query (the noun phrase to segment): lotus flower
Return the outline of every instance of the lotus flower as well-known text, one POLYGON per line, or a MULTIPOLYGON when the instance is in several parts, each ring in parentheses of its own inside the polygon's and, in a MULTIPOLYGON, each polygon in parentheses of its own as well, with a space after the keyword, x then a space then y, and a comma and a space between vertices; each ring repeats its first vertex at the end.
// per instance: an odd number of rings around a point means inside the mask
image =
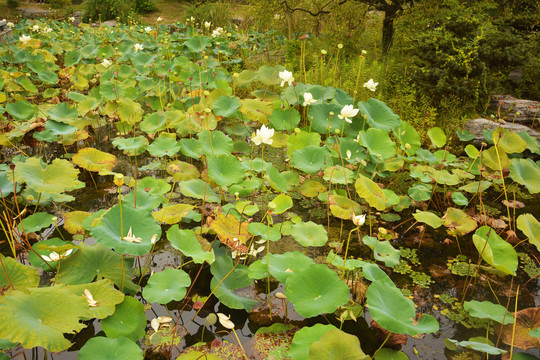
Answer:
POLYGON ((304 96, 304 100, 303 105, 305 107, 309 105, 317 102, 318 101, 314 99, 311 93, 307 92, 302 96, 304 96))
POLYGON ((256 130, 256 134, 252 136, 251 140, 257 145, 259 145, 262 143, 269 144, 269 146, 273 142, 272 138, 274 134, 274 129, 267 128, 265 125, 262 125, 261 128, 256 130))
POLYGON ((19 37, 19 40, 24 44, 25 44, 32 39, 30 38, 32 37, 23 34, 23 35, 19 37))
POLYGON ((366 215, 365 214, 361 215, 353 216, 352 220, 355 225, 359 227, 363 225, 365 223, 366 215))
POLYGON ((376 91, 376 88, 378 84, 378 81, 376 84, 373 79, 370 79, 368 82, 364 83, 363 87, 365 87, 374 92, 376 91))
POLYGON ((228 329, 234 329, 235 326, 233 322, 231 321, 230 320, 230 316, 231 315, 227 316, 222 313, 217 313, 219 320, 219 321, 221 324, 223 326, 228 329))
POLYGON ((46 27, 43 31, 44 33, 48 33, 52 32, 52 28, 50 27, 46 27))
POLYGON ((106 68, 107 68, 113 63, 107 59, 103 59, 102 63, 101 64, 106 68))
POLYGON ((204 26, 207 30, 208 29, 211 27, 211 22, 206 22, 205 20, 204 25, 204 26))
POLYGON ((339 118, 344 120, 349 123, 352 123, 352 119, 351 121, 350 118, 356 116, 359 111, 359 109, 355 109, 354 110, 353 105, 345 105, 342 109, 340 115, 338 115, 339 118))
POLYGON ((132 227, 130 227, 126 236, 121 239, 124 241, 126 241, 132 243, 139 243, 143 240, 140 238, 135 236, 132 232, 132 227))
POLYGON ((148 26, 149 27, 145 27, 145 29, 144 29, 146 33, 150 33, 152 30, 152 28, 148 26))
POLYGON ((38 26, 37 24, 33 26, 32 29, 32 30, 36 32, 39 31, 39 24, 38 26))
POLYGON ((136 43, 135 45, 134 43, 134 48, 135 52, 137 52, 141 50, 141 52, 144 48, 142 44, 136 43))
POLYGON ((159 22, 163 21, 163 18, 162 17, 158 17, 156 21, 159 22))
POLYGON ((281 83, 281 87, 283 87, 286 82, 287 82, 289 86, 291 85, 294 80, 293 73, 286 70, 285 70, 281 72, 279 72, 279 77, 282 81, 281 83))
POLYGON ((70 249, 65 252, 61 254, 56 253, 58 252, 53 251, 48 255, 50 256, 43 255, 40 257, 44 258, 42 259, 48 262, 58 261, 68 256, 72 253, 73 249, 70 249))
POLYGON ((9 28, 14 28, 15 25, 13 24, 15 23, 9 22, 5 25, 9 28))
POLYGON ((69 17, 68 20, 70 22, 74 22, 75 21, 75 17, 71 16, 73 17, 69 17))

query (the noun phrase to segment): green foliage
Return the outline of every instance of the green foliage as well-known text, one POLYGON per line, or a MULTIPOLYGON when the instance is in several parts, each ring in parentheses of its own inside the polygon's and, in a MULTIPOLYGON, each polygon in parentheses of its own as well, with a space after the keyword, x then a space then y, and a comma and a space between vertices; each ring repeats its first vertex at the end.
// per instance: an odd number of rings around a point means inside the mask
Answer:
POLYGON ((127 22, 130 15, 133 15, 134 5, 133 0, 85 0, 84 6, 83 21, 103 21, 115 19, 118 19, 123 22, 127 22))
POLYGON ((232 13, 231 10, 231 5, 226 1, 211 2, 195 1, 197 2, 185 9, 184 13, 189 20, 192 16, 195 20, 195 24, 199 24, 199 27, 206 22, 210 22, 212 28, 230 26, 232 13))
POLYGON ((14 9, 18 7, 18 1, 16 0, 7 0, 7 6, 12 9, 14 9))

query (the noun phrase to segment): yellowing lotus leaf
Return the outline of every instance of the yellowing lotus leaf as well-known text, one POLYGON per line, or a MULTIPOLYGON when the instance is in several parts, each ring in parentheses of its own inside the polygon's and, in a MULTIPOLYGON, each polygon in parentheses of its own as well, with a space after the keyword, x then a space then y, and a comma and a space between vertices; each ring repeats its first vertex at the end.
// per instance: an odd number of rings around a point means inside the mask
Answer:
POLYGON ((72 161, 77 165, 86 170, 91 171, 98 172, 104 170, 108 171, 112 171, 112 170, 116 164, 117 160, 115 156, 101 151, 93 148, 86 148, 79 150, 79 152, 73 156, 72 161))
POLYGON ((387 201, 387 199, 384 193, 380 187, 374 182, 370 179, 360 174, 357 179, 355 184, 355 188, 359 196, 363 198, 367 201, 369 205, 375 207, 377 210, 381 211, 385 209, 387 201))
POLYGON ((74 211, 72 212, 68 212, 63 215, 64 221, 64 229, 69 233, 74 235, 77 234, 85 234, 85 229, 83 225, 83 221, 92 214, 84 211, 74 211))
POLYGON ((174 205, 170 205, 158 211, 152 213, 152 215, 156 221, 164 223, 171 224, 170 225, 178 223, 182 218, 188 214, 190 210, 194 208, 194 205, 180 204, 176 204, 174 205))
POLYGON ((252 236, 247 229, 249 223, 245 222, 240 223, 232 214, 225 215, 222 213, 217 213, 216 219, 211 222, 210 226, 217 234, 222 243, 230 247, 235 251, 242 253, 247 253, 249 248, 245 245, 247 241, 252 236))
POLYGON ((55 159, 51 164, 47 165, 38 158, 32 157, 23 162, 16 163, 14 173, 15 181, 28 184, 26 185, 37 193, 60 193, 74 189, 78 187, 82 184, 77 178, 79 171, 75 168, 71 162, 63 159, 55 159))

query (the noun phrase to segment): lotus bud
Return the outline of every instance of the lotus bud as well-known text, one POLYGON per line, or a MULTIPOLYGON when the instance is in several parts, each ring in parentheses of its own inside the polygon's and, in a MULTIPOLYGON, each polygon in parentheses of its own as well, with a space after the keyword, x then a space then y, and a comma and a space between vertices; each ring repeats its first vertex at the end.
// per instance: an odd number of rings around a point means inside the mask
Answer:
POLYGON ((380 234, 385 235, 387 234, 387 230, 385 228, 381 227, 379 227, 378 230, 380 234))
POLYGON ((343 44, 340 43, 337 45, 338 49, 342 49, 343 48, 343 44))
POLYGON ((34 196, 32 195, 28 195, 26 198, 27 202, 33 202, 34 200, 34 196))
POLYGON ((114 184, 119 187, 123 185, 124 183, 124 175, 119 173, 114 176, 114 184))
POLYGON ((279 299, 286 300, 287 298, 288 297, 284 294, 280 292, 276 292, 275 295, 275 297, 279 299))
POLYGON ((327 51, 323 49, 322 51, 321 49, 321 53, 323 56, 327 54, 327 51))
POLYGON ((411 145, 408 143, 405 144, 405 149, 408 150, 412 149, 411 148, 411 145))

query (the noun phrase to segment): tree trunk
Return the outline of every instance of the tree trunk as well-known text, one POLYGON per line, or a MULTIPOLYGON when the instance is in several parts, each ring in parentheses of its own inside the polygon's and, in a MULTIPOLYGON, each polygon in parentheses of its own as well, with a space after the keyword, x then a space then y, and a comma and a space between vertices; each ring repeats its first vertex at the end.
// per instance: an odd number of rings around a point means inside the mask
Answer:
POLYGON ((396 12, 386 12, 383 20, 382 37, 382 51, 383 55, 387 55, 392 45, 394 31, 394 27, 393 23, 396 16, 396 12))

